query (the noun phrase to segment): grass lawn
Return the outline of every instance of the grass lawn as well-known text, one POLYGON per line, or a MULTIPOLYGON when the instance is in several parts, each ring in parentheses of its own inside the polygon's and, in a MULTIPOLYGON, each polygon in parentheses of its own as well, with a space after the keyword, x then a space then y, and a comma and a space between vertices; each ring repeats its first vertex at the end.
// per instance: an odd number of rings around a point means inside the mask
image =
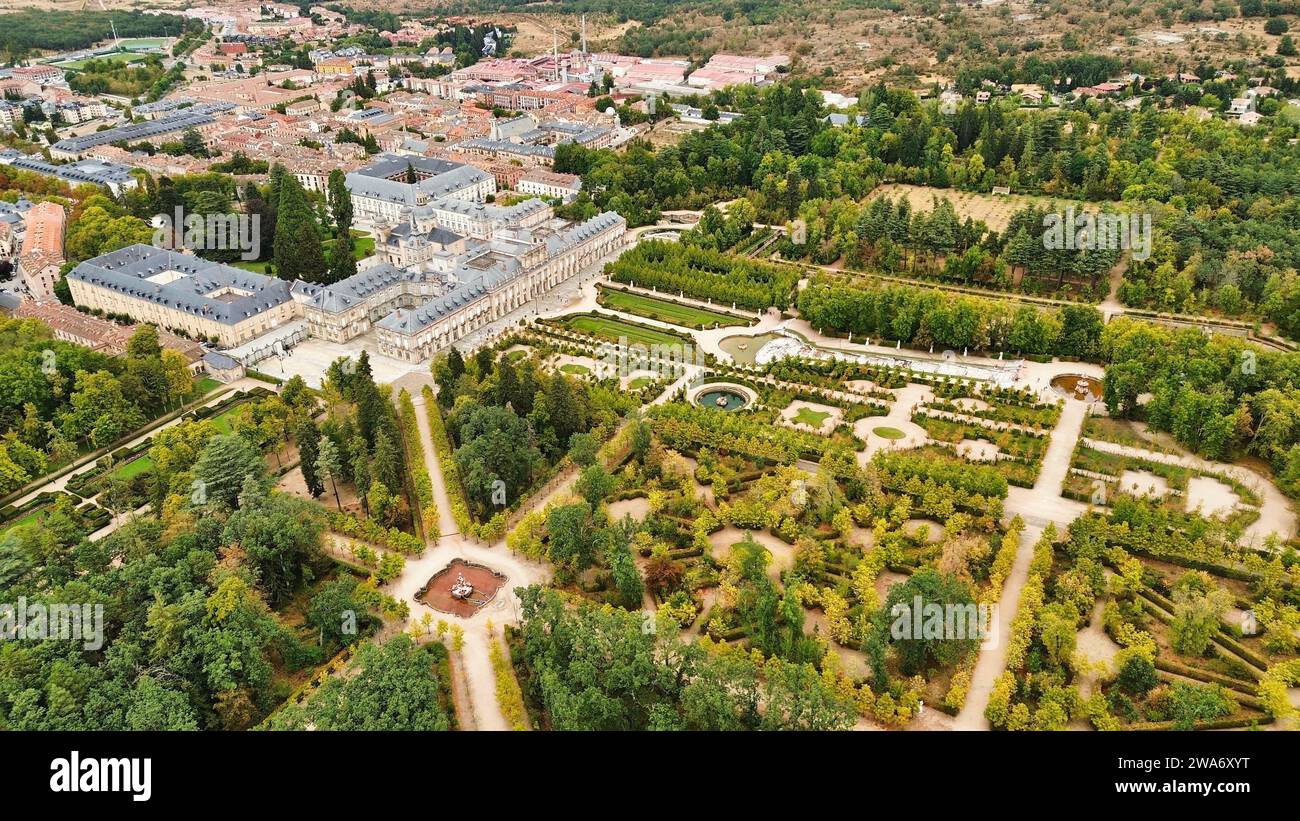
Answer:
POLYGON ((532 352, 529 350, 525 350, 521 349, 512 351, 506 354, 506 361, 512 364, 517 363, 527 357, 532 352))
POLYGON ((64 63, 59 63, 53 64, 59 67, 74 71, 85 67, 86 63, 93 59, 97 61, 117 62, 123 64, 140 61, 144 59, 144 55, 133 53, 116 52, 93 58, 80 60, 64 63))
POLYGON ((561 320, 563 325, 577 331, 592 334, 617 342, 623 339, 629 344, 681 346, 687 342, 682 337, 672 333, 630 324, 612 318, 583 315, 576 315, 561 320))
POLYGON ((742 326, 747 324, 745 320, 731 315, 657 298, 601 287, 599 297, 600 304, 608 308, 689 328, 708 328, 716 324, 720 326, 742 326))
POLYGON ((9 523, 0 534, 1 539, 11 530, 22 525, 33 523, 38 521, 41 516, 46 512, 48 506, 42 506, 32 511, 20 518, 9 523))
POLYGON ((209 419, 219 433, 225 435, 233 432, 233 418, 243 403, 241 403, 209 419))
POLYGON ((194 396, 200 397, 205 395, 224 384, 219 381, 210 377, 203 377, 196 380, 194 396))
POLYGON ((882 438, 892 440, 898 440, 903 439, 906 435, 904 432, 896 428, 884 426, 873 428, 872 432, 882 438))
POLYGON ((638 390, 650 384, 654 381, 651 377, 645 376, 640 376, 631 380, 628 385, 629 389, 634 390, 638 390))
POLYGON ((588 375, 592 372, 588 367, 578 364, 572 363, 568 363, 561 366, 560 370, 567 374, 578 375, 588 375))
POLYGON ((814 428, 819 428, 826 419, 831 415, 830 412, 814 410, 806 407, 801 407, 793 418, 793 421, 808 425, 814 428))
POLYGON ((121 479, 130 479, 135 477, 152 469, 154 464, 149 456, 144 455, 122 465, 113 471, 112 476, 121 479))

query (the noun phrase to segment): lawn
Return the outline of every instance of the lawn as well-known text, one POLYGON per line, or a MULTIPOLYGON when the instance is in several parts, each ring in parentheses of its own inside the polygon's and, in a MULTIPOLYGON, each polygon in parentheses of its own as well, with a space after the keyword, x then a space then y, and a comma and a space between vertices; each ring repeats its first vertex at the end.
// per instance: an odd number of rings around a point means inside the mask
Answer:
POLYGON ((129 480, 152 469, 154 464, 149 456, 145 455, 139 457, 124 464, 119 467, 113 472, 112 476, 119 479, 129 480))
POLYGON ((78 70, 83 68, 90 59, 105 62, 116 62, 125 64, 132 62, 139 61, 144 59, 144 55, 133 53, 119 52, 116 52, 93 58, 90 58, 63 63, 56 63, 55 65, 66 70, 78 70))
POLYGON ((22 525, 33 523, 37 521, 46 511, 48 506, 43 506, 37 508, 20 518, 9 523, 0 534, 0 538, 3 538, 9 531, 22 525))
POLYGON ((624 322, 611 318, 587 315, 575 315, 560 320, 563 325, 577 331, 596 335, 617 342, 624 339, 629 344, 681 346, 687 342, 684 338, 667 331, 662 331, 624 322))
POLYGON ((630 390, 639 390, 650 384, 654 381, 651 377, 645 376, 641 376, 633 379, 629 382, 628 386, 630 390))
POLYGON ((591 370, 585 366, 573 363, 568 363, 561 366, 560 370, 568 374, 585 376, 590 374, 591 370))
POLYGON ((683 304, 673 301, 601 287, 599 297, 601 306, 639 316, 689 328, 709 328, 715 326, 742 326, 748 324, 745 320, 736 316, 683 304))
POLYGON ((201 397, 218 388, 224 383, 210 377, 203 377, 195 381, 195 390, 193 396, 197 397, 201 397))
POLYGON ((882 438, 892 440, 898 440, 903 439, 906 435, 904 432, 896 428, 885 426, 873 428, 873 433, 882 438))
POLYGON ((806 407, 801 407, 793 418, 794 422, 805 424, 815 429, 820 428, 823 422, 831 415, 830 412, 814 410, 806 407))
POLYGON ((243 403, 238 403, 225 411, 210 419, 217 431, 221 434, 225 435, 233 432, 233 418, 243 403))

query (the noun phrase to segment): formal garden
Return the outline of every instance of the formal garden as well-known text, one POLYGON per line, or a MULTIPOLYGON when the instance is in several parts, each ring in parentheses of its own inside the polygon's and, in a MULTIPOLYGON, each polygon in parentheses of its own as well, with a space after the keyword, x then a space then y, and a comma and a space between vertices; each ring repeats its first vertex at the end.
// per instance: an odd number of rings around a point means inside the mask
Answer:
POLYGON ((1011 631, 1006 672, 999 678, 986 713, 994 727, 1010 729, 1062 729, 1076 725, 1101 729, 1221 729, 1263 726, 1291 713, 1295 709, 1288 691, 1300 680, 1300 611, 1297 607, 1295 566, 1279 554, 1238 547, 1220 523, 1177 515, 1154 500, 1124 497, 1107 512, 1092 512, 1074 521, 1065 533, 1049 527, 1035 547, 1030 572, 1011 631))

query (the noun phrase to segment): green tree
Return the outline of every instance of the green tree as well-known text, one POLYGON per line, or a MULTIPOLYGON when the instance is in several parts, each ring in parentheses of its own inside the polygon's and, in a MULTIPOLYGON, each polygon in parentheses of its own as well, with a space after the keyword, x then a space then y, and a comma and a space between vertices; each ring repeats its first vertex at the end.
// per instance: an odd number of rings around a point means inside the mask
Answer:
POLYGON ((264 474, 265 466, 261 456, 244 438, 234 434, 213 436, 207 443, 194 466, 194 477, 200 481, 206 501, 223 503, 231 507, 236 507, 247 477, 259 478, 264 474))
POLYGON ((308 418, 297 427, 296 440, 299 451, 300 461, 300 467, 306 488, 313 498, 318 498, 324 491, 324 486, 317 472, 316 464, 319 457, 320 433, 314 421, 308 418))
POLYGON ((288 280, 301 279, 310 282, 325 282, 328 278, 324 253, 314 213, 308 202, 306 194, 294 175, 284 174, 279 185, 279 199, 276 212, 276 221, 273 256, 277 277, 288 280))

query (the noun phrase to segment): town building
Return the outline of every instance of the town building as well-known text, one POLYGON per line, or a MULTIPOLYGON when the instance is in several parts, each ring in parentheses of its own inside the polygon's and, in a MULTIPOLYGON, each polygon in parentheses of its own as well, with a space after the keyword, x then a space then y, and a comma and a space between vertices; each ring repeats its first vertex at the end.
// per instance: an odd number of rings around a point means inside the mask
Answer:
POLYGON ((553 172, 545 169, 534 168, 523 174, 519 179, 515 187, 520 193, 564 200, 577 196, 581 189, 581 178, 577 175, 553 172))
POLYGON ((62 206, 54 202, 42 202, 29 209, 26 214, 24 239, 17 266, 18 279, 35 300, 54 299, 53 288, 58 279, 64 259, 64 232, 66 225, 66 214, 62 206))

